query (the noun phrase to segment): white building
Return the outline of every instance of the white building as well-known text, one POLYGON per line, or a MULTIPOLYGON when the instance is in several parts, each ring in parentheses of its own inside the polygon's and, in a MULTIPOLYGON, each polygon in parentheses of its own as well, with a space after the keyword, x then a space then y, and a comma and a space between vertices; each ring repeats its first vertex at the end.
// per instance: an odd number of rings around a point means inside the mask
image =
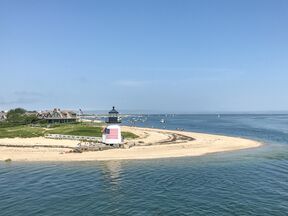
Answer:
POLYGON ((102 138, 102 142, 106 144, 114 145, 118 145, 122 143, 121 129, 119 123, 120 125, 121 121, 118 116, 119 113, 115 110, 115 107, 113 107, 113 109, 109 112, 109 116, 107 121, 105 122, 108 124, 107 127, 104 128, 102 138))

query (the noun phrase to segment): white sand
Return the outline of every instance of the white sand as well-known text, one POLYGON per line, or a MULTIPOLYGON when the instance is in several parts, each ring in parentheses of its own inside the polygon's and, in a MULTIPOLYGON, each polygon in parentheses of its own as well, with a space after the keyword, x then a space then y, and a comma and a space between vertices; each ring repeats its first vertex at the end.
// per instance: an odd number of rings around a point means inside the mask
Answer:
MULTIPOLYGON (((82 161, 105 160, 139 159, 147 159, 164 158, 190 156, 198 156, 213 153, 239 150, 243 149, 254 148, 261 146, 261 143, 251 140, 241 138, 224 136, 189 132, 172 131, 155 129, 150 129, 126 127, 122 127, 124 131, 130 131, 140 136, 139 138, 129 141, 125 145, 126 149, 114 149, 102 151, 75 153, 65 153, 72 149, 58 148, 42 148, 44 147, 30 148, 0 147, 0 160, 12 159, 12 161, 82 161), (180 139, 182 135, 188 137, 196 139, 192 141, 180 139), (174 141, 175 133, 178 138, 174 141), (130 148, 126 148, 129 146, 134 146, 130 148)), ((26 138, 0 139, 0 144, 11 145, 59 145, 63 146, 76 147, 79 141, 61 140, 53 140, 40 137, 38 138, 26 138)))

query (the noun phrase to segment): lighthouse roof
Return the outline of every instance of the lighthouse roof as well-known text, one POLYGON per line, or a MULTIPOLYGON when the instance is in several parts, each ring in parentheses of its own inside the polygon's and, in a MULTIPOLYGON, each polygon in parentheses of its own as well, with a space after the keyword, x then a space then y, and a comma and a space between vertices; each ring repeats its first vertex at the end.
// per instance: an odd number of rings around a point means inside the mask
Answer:
POLYGON ((109 114, 118 114, 118 111, 116 111, 114 105, 111 111, 109 111, 109 114))

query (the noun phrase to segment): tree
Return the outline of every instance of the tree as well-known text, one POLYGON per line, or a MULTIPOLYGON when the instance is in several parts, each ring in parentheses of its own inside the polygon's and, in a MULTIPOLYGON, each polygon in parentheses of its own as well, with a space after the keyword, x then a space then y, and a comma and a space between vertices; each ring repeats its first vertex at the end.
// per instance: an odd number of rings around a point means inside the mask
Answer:
POLYGON ((24 109, 22 108, 18 108, 14 109, 11 109, 7 114, 7 122, 8 122, 14 125, 22 125, 29 124, 37 122, 38 119, 36 115, 35 114, 31 114, 27 115, 26 113, 28 112, 24 109))

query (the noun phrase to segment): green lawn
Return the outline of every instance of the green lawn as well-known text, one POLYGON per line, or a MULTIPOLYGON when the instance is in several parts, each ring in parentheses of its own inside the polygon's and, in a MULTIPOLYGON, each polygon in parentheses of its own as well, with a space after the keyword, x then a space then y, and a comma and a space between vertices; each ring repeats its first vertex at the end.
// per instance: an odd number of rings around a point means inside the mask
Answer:
MULTIPOLYGON (((47 131, 47 133, 54 134, 75 135, 80 136, 92 136, 101 137, 102 135, 102 127, 97 126, 83 125, 79 125, 75 124, 77 125, 70 125, 58 127, 54 129, 47 131)), ((126 138, 137 138, 138 136, 132 133, 128 132, 122 132, 122 136, 123 136, 126 138)))
POLYGON ((64 125, 66 126, 57 127, 47 131, 47 133, 54 134, 74 135, 81 136, 94 136, 98 137, 102 136, 102 128, 98 126, 77 125, 64 125))
MULTIPOLYGON (((37 137, 43 136, 48 133, 53 134, 73 135, 80 136, 90 136, 101 137, 102 135, 102 127, 96 124, 95 125, 87 124, 64 124, 62 125, 57 125, 57 127, 48 128, 42 127, 21 126, 9 127, 0 128, 0 138, 13 138, 18 137, 22 138, 37 137)), ((129 132, 122 132, 122 136, 126 138, 137 138, 137 135, 134 134, 129 132)))
POLYGON ((14 127, 0 128, 0 138, 13 138, 18 137, 23 138, 36 137, 43 136, 45 132, 46 131, 42 128, 35 128, 27 126, 16 126, 14 127))

